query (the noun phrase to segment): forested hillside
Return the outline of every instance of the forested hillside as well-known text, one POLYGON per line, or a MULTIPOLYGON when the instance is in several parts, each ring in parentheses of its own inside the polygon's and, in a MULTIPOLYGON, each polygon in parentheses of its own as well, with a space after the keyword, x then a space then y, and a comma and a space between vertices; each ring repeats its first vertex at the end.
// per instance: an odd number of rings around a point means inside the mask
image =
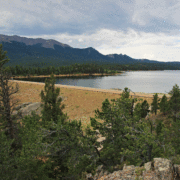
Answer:
POLYGON ((119 71, 120 70, 165 70, 163 69, 170 70, 170 69, 174 70, 180 69, 180 62, 161 62, 153 60, 143 59, 135 59, 124 54, 114 54, 104 55, 100 53, 94 48, 90 47, 84 49, 74 48, 66 44, 63 44, 57 41, 53 40, 48 40, 37 38, 39 39, 28 38, 16 36, 12 36, 0 35, 0 41, 3 45, 3 50, 8 52, 8 56, 11 60, 4 65, 7 66, 13 66, 19 65, 25 67, 39 67, 41 68, 51 66, 57 67, 73 65, 76 63, 79 64, 96 64, 106 67, 110 67, 115 70, 117 66, 119 71))

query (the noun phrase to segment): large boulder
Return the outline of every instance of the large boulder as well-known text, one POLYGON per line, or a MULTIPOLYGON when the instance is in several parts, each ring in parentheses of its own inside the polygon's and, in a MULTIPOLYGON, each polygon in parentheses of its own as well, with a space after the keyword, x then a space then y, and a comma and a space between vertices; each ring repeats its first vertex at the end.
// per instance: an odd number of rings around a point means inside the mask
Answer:
POLYGON ((111 179, 116 180, 135 180, 139 179, 146 180, 180 180, 180 165, 172 165, 174 164, 170 160, 162 158, 154 158, 152 162, 148 162, 143 165, 145 166, 140 167, 132 165, 130 166, 126 166, 126 164, 124 165, 123 170, 117 170, 112 173, 111 174, 104 170, 103 166, 100 166, 97 168, 95 176, 93 178, 92 174, 87 174, 86 179, 87 180, 107 180, 111 179))
POLYGON ((36 112, 36 114, 40 115, 41 113, 42 108, 40 107, 41 103, 42 102, 37 102, 33 103, 31 102, 27 102, 29 103, 24 103, 20 105, 15 108, 14 109, 13 113, 11 114, 18 117, 18 119, 22 119, 24 117, 28 115, 31 115, 31 112, 34 111, 36 112))
MULTIPOLYGON (((43 108, 41 106, 42 103, 41 102, 37 102, 33 103, 31 102, 28 102, 21 104, 14 108, 13 111, 12 115, 15 117, 16 116, 19 118, 17 119, 22 119, 24 117, 28 115, 31 115, 31 112, 34 111, 35 111, 36 114, 41 115, 41 112, 43 108)), ((57 99, 62 98, 62 102, 63 101, 67 99, 67 97, 60 96, 59 95, 57 99)))

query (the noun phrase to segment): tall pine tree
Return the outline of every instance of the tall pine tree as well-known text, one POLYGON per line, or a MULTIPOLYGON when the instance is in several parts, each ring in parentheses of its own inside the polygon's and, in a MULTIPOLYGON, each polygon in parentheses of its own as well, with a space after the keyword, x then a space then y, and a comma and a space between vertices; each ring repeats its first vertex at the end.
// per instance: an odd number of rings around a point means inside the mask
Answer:
POLYGON ((18 129, 15 116, 13 119, 12 114, 13 108, 18 101, 13 101, 13 98, 10 96, 13 94, 17 93, 19 89, 18 85, 16 83, 16 88, 14 89, 13 90, 12 83, 9 85, 9 81, 11 77, 11 75, 8 71, 9 68, 5 68, 3 67, 5 63, 9 62, 10 58, 9 60, 8 57, 6 55, 7 52, 2 50, 2 44, 0 44, 0 117, 0 123, 2 126, 3 132, 4 130, 6 134, 9 139, 14 139, 16 140, 12 143, 11 148, 14 149, 14 153, 18 148, 21 148, 20 138, 19 140, 18 136, 18 132, 17 134, 18 129))
POLYGON ((153 101, 151 105, 152 109, 151 110, 152 113, 155 113, 156 116, 157 113, 158 108, 159 109, 158 101, 159 101, 157 92, 154 96, 153 101))
POLYGON ((147 101, 148 100, 144 100, 142 104, 141 105, 141 117, 144 118, 145 118, 150 110, 149 109, 149 105, 147 101))
POLYGON ((63 121, 67 119, 67 114, 65 114, 61 111, 65 108, 64 104, 62 105, 61 106, 62 98, 58 97, 60 92, 60 88, 56 88, 56 90, 54 86, 55 82, 55 79, 53 74, 51 74, 51 76, 50 80, 46 79, 45 84, 45 93, 42 89, 40 96, 41 94, 41 101, 44 103, 40 106, 43 107, 42 114, 42 121, 45 125, 45 121, 46 122, 53 120, 52 121, 57 124, 58 118, 59 115, 61 117, 59 118, 63 121))
POLYGON ((164 94, 159 104, 160 109, 160 113, 161 112, 165 115, 166 115, 169 109, 169 101, 168 103, 167 98, 165 94, 164 94))
POLYGON ((178 85, 176 83, 174 87, 173 85, 173 89, 168 93, 172 96, 171 97, 169 101, 170 105, 170 109, 173 117, 173 121, 174 119, 175 123, 178 117, 178 113, 180 112, 180 90, 178 85))

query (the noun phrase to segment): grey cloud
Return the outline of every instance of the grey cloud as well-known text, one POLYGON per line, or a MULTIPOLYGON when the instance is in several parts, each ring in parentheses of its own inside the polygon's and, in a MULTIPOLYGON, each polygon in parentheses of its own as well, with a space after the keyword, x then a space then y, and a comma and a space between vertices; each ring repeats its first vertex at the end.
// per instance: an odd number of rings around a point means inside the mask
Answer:
POLYGON ((163 32, 167 33, 175 29, 180 29, 180 22, 179 18, 180 2, 173 0, 174 1, 169 0, 163 1, 165 0, 154 0, 148 1, 140 0, 136 0, 135 6, 134 9, 134 13, 132 17, 132 21, 134 24, 134 28, 137 29, 141 29, 147 32, 163 32))
POLYGON ((58 32, 64 33, 65 32, 77 34, 80 34, 84 32, 94 32, 98 29, 107 28, 113 29, 118 28, 122 28, 126 26, 128 17, 128 11, 125 9, 129 8, 131 4, 127 7, 129 3, 118 3, 117 4, 115 0, 110 2, 106 0, 102 1, 95 0, 89 1, 81 1, 77 0, 69 1, 68 0, 64 1, 60 1, 55 3, 44 0, 45 1, 28 1, 30 0, 25 1, 17 0, 16 3, 14 1, 9 8, 9 3, 5 3, 5 9, 9 11, 14 14, 15 20, 10 20, 12 24, 16 25, 18 22, 19 26, 14 26, 11 30, 17 30, 21 31, 21 28, 26 28, 29 24, 31 27, 35 27, 35 29, 32 29, 32 34, 38 34, 42 30, 45 34, 54 29, 58 32), (38 33, 37 29, 41 30, 38 33))
POLYGON ((112 1, 106 0, 61 0, 57 1, 41 0, 15 0, 17 1, 6 0, 1 3, 0 12, 5 14, 6 16, 0 16, 0 33, 5 31, 7 28, 11 33, 15 33, 18 35, 30 35, 50 34, 67 33, 76 35, 85 34, 92 34, 101 29, 120 30, 127 32, 130 28, 138 31, 151 32, 177 33, 180 28, 179 12, 180 8, 180 3, 175 0, 111 0, 112 1))

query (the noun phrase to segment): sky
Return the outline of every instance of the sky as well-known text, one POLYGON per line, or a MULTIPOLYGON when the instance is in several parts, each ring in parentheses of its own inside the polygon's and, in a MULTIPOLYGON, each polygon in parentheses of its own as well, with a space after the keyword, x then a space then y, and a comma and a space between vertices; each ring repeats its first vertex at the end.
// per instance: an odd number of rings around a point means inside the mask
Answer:
POLYGON ((35 38, 53 39, 65 44, 67 44, 74 48, 83 48, 92 47, 94 48, 104 55, 109 54, 125 54, 133 58, 140 59, 147 59, 167 62, 168 61, 180 61, 180 0, 51 0, 2 0, 0 4, 0 34, 7 35, 17 35, 22 37, 35 38))

